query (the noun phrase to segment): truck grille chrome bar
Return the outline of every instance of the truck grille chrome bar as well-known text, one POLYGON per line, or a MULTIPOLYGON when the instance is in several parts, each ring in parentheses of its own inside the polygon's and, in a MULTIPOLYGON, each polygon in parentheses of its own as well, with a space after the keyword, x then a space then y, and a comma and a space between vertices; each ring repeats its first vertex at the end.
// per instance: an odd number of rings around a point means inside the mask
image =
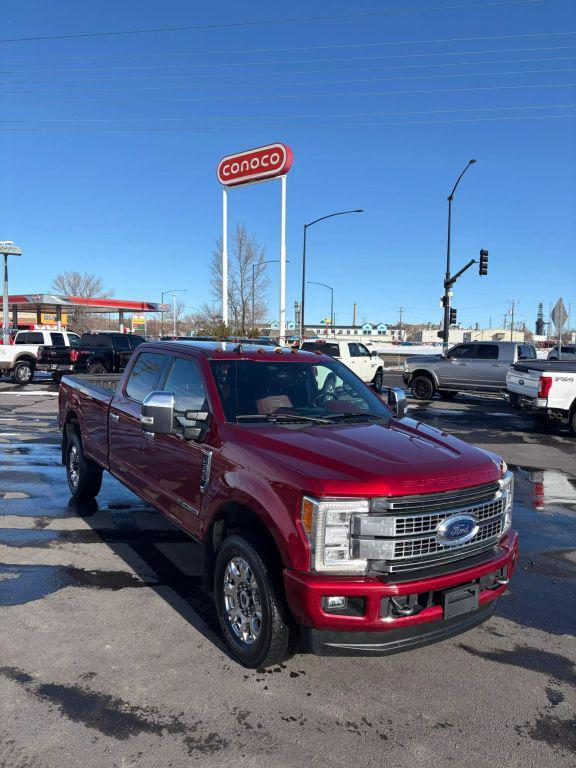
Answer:
POLYGON ((379 562, 379 569, 389 572, 413 570, 468 557, 495 546, 504 531, 505 515, 508 493, 497 483, 455 492, 407 497, 374 500, 369 514, 356 514, 351 519, 351 557, 379 562), (461 514, 473 517, 478 525, 478 530, 470 540, 452 544, 440 539, 437 533, 439 525, 448 518, 461 514))

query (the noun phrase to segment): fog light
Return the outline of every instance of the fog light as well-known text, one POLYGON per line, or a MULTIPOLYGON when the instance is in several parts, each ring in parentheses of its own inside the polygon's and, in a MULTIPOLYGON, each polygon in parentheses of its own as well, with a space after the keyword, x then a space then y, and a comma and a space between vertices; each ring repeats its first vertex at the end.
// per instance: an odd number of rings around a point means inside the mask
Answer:
POLYGON ((330 610, 339 609, 345 609, 347 601, 346 597, 342 596, 325 596, 325 607, 330 610))

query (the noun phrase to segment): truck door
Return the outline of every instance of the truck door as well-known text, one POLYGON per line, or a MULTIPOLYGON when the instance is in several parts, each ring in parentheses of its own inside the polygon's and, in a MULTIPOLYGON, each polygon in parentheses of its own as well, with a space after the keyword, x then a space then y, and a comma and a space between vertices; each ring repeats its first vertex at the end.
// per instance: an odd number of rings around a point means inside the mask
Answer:
POLYGON ((175 397, 174 434, 168 435, 143 436, 145 464, 161 479, 155 490, 159 495, 152 501, 168 516, 172 518, 193 535, 198 534, 202 497, 201 489, 203 464, 209 469, 211 461, 211 451, 200 443, 184 438, 184 429, 191 424, 184 418, 187 411, 210 411, 201 368, 197 360, 188 356, 182 357, 174 356, 169 364, 162 388, 164 391, 173 393, 175 397))
POLYGON ((499 390, 505 387, 507 369, 512 361, 504 359, 506 355, 507 345, 501 347, 497 344, 477 344, 473 359, 469 364, 469 372, 472 388, 479 390, 499 390))
POLYGON ((362 364, 362 377, 365 382, 371 382, 373 379, 379 364, 379 358, 373 357, 369 349, 364 345, 358 342, 358 347, 360 355, 359 359, 362 364))
POLYGON ((362 379, 365 380, 363 358, 359 349, 360 345, 355 342, 350 342, 347 344, 348 350, 348 356, 342 360, 354 373, 362 379))
POLYGON ((142 400, 151 392, 159 389, 163 372, 170 358, 166 354, 146 351, 141 353, 136 359, 122 391, 117 392, 110 406, 108 421, 109 464, 111 472, 137 493, 153 503, 157 494, 160 477, 157 473, 159 468, 149 465, 143 450, 146 445, 140 422, 142 400))
POLYGON ((127 365, 133 351, 130 345, 128 336, 119 334, 113 337, 113 370, 118 371, 123 371, 127 365))
POLYGON ((470 366, 474 357, 475 344, 470 343, 468 344, 460 344, 450 350, 447 359, 440 361, 441 365, 439 372, 440 383, 446 385, 451 389, 459 389, 464 390, 472 388, 470 384, 470 366))

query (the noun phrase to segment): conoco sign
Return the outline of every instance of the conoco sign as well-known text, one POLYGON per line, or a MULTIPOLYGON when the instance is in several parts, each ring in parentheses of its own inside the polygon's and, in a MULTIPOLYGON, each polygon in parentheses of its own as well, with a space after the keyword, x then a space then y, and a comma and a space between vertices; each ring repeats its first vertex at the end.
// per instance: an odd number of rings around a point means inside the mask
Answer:
POLYGON ((218 164, 217 173, 218 182, 226 186, 235 186, 254 181, 267 179, 283 175, 290 169, 293 157, 291 149, 286 145, 279 143, 269 145, 249 150, 222 158, 218 164))

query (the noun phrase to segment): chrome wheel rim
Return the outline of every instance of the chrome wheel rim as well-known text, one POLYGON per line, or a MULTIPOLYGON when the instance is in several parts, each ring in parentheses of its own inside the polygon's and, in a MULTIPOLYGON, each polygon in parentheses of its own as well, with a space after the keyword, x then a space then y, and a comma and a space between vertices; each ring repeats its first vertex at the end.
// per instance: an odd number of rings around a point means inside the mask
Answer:
POLYGON ((31 368, 28 366, 21 366, 18 370, 18 377, 21 382, 28 382, 31 377, 31 368))
POLYGON ((254 573, 248 562, 243 557, 233 557, 228 563, 224 571, 223 588, 224 606, 228 622, 235 638, 248 645, 254 644, 260 635, 262 627, 262 612, 259 587, 254 573))
POLYGON ((74 445, 70 448, 69 459, 69 475, 71 484, 75 487, 77 487, 79 482, 80 467, 80 463, 79 454, 76 446, 74 445))

